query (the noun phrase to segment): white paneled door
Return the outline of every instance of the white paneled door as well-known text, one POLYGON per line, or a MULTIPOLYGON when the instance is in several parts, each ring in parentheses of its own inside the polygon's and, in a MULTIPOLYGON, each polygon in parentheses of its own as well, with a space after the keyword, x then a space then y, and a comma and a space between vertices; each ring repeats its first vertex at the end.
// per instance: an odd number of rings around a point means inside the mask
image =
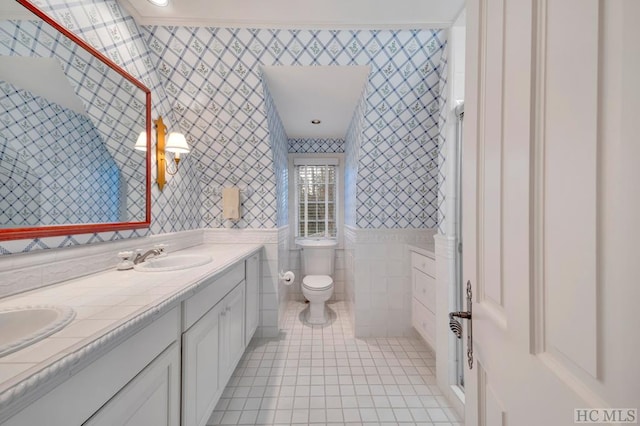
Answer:
POLYGON ((467 53, 464 146, 464 280, 473 283, 473 369, 465 368, 466 425, 552 426, 638 422, 636 410, 640 404, 640 330, 639 307, 640 290, 640 2, 636 0, 468 0, 467 5, 467 53))

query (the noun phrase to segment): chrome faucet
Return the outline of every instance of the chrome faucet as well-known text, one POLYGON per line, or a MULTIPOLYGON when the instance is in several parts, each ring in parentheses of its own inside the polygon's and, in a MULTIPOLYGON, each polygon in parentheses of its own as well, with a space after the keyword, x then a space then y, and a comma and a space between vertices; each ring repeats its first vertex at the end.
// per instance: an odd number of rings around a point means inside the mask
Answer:
POLYGON ((163 248, 154 248, 147 251, 143 254, 137 253, 133 261, 134 264, 136 265, 143 262, 150 256, 158 256, 165 252, 163 248))

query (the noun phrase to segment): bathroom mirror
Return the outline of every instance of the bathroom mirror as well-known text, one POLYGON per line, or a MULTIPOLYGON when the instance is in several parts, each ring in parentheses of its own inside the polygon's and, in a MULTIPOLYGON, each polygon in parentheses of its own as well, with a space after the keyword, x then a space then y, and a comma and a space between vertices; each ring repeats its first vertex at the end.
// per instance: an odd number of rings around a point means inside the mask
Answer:
POLYGON ((17 19, 0 18, 0 161, 0 240, 27 238, 122 230, 148 227, 150 223, 150 90, 109 59, 57 23, 27 0, 16 0, 33 15, 17 19), (141 131, 147 131, 147 153, 132 149, 141 131))

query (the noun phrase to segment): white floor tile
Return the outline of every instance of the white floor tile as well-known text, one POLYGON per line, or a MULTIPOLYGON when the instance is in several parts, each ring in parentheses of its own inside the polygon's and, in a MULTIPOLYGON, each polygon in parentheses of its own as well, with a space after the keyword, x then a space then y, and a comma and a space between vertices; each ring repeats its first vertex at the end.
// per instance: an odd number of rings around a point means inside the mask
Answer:
POLYGON ((238 424, 274 425, 381 425, 412 424, 460 426, 460 419, 437 387, 435 376, 435 356, 421 339, 410 337, 384 338, 354 338, 348 312, 344 302, 329 303, 333 313, 329 324, 321 326, 304 324, 300 319, 300 313, 308 306, 300 302, 289 302, 283 321, 284 326, 279 337, 255 339, 251 342, 222 395, 207 425, 238 424))

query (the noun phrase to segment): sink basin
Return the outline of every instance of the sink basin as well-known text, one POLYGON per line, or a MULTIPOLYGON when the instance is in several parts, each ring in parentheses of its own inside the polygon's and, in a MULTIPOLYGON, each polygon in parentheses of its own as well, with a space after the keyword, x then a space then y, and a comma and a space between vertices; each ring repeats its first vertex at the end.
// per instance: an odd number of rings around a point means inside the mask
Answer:
POLYGON ((72 308, 64 306, 58 306, 41 305, 37 306, 28 306, 4 308, 0 309, 0 357, 21 349, 45 338, 61 329, 71 322, 75 316, 75 312, 72 308))
POLYGON ((186 269, 204 265, 212 261, 212 257, 205 255, 197 255, 171 255, 163 257, 152 258, 134 266, 134 269, 138 271, 149 272, 159 272, 172 271, 186 269))

